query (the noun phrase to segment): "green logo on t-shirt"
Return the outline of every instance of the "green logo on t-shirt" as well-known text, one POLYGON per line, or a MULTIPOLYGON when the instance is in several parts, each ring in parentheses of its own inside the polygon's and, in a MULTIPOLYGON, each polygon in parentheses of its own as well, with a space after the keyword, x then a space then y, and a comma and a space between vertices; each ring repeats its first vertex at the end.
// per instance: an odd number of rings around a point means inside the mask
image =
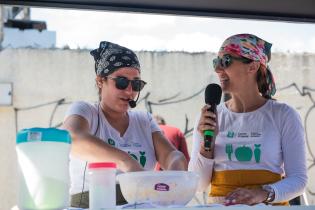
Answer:
POLYGON ((235 157, 238 161, 243 162, 251 161, 254 154, 255 161, 256 163, 260 163, 261 155, 261 150, 260 148, 261 144, 254 144, 255 148, 254 147, 254 152, 250 146, 245 146, 245 145, 237 147, 234 151, 232 144, 226 144, 225 147, 225 151, 229 160, 231 161, 232 159, 232 155, 233 151, 235 154, 235 157))
POLYGON ((228 158, 231 162, 232 159, 232 156, 231 156, 233 152, 233 148, 232 144, 226 144, 225 151, 228 156, 228 158))
POLYGON ((261 144, 253 144, 255 145, 254 154, 256 163, 259 163, 260 161, 261 150, 260 149, 261 144))
POLYGON ((108 140, 108 144, 111 144, 109 145, 115 146, 115 141, 113 139, 109 138, 108 140))
POLYGON ((140 155, 140 163, 142 166, 143 168, 145 166, 146 160, 145 151, 139 151, 140 155))
POLYGON ((128 152, 128 153, 131 157, 139 162, 142 167, 145 167, 146 161, 147 160, 146 157, 145 151, 139 151, 140 156, 138 158, 136 154, 132 153, 129 151, 128 152))
POLYGON ((227 137, 229 138, 233 138, 235 134, 233 131, 228 131, 227 137))
POLYGON ((238 147, 235 151, 235 156, 237 160, 241 162, 250 161, 252 157, 253 153, 251 148, 247 146, 243 145, 245 146, 238 147))
POLYGON ((138 161, 138 160, 137 156, 129 151, 128 150, 128 154, 134 159, 138 161))

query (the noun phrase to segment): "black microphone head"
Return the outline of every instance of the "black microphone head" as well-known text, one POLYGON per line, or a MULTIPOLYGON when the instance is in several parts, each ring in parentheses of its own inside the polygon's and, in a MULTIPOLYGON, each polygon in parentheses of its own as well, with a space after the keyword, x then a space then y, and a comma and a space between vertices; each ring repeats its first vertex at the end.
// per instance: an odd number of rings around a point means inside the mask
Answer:
POLYGON ((130 104, 128 105, 132 108, 135 108, 136 106, 136 101, 132 100, 131 99, 128 103, 130 104))
POLYGON ((212 83, 207 86, 205 90, 205 103, 211 105, 211 104, 215 104, 218 105, 220 103, 222 94, 222 90, 220 86, 218 84, 212 83))

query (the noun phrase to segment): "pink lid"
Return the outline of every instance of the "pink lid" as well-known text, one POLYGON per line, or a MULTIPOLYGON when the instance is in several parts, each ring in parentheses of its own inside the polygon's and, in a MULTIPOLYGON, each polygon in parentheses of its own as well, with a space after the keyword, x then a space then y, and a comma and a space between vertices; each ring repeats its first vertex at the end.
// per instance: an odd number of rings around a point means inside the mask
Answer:
POLYGON ((94 163, 89 163, 88 166, 89 169, 104 168, 116 168, 116 163, 112 162, 92 162, 94 163))

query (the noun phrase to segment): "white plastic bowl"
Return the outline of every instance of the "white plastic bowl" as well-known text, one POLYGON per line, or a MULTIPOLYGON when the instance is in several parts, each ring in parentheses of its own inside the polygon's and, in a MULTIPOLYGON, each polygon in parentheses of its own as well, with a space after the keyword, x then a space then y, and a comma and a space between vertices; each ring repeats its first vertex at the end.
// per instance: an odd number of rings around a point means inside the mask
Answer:
POLYGON ((129 204, 142 203, 149 203, 160 206, 166 206, 175 205, 184 206, 192 199, 195 194, 197 188, 199 177, 196 173, 192 172, 184 171, 144 171, 140 172, 131 172, 117 175, 117 178, 120 184, 121 190, 124 197, 128 202, 129 204))

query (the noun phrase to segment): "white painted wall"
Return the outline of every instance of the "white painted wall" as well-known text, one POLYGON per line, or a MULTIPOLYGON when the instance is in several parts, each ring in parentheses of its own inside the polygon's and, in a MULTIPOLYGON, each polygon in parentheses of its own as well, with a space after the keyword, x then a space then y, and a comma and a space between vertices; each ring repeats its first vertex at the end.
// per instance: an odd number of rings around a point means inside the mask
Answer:
MULTIPOLYGON (((94 71, 93 60, 88 51, 33 49, 4 49, 0 54, 0 83, 13 83, 13 106, 0 106, 0 160, 2 164, 0 176, 1 195, 0 210, 7 210, 16 203, 17 171, 15 148, 15 138, 16 130, 37 126, 42 127, 47 127, 51 125, 56 125, 62 121, 66 109, 69 103, 76 100, 97 101, 97 90, 94 83, 94 71), (65 99, 63 103, 53 112, 59 99, 65 99)), ((218 82, 211 65, 215 53, 194 53, 174 52, 170 53, 160 52, 138 52, 139 58, 142 65, 142 78, 149 83, 141 93, 140 98, 150 93, 146 100, 152 103, 152 110, 154 114, 162 114, 168 123, 185 130, 185 114, 188 119, 188 129, 193 127, 196 115, 204 103, 204 93, 203 88, 209 83, 218 82), (158 101, 175 96, 178 96, 167 102, 188 98, 200 91, 200 94, 186 101, 170 104, 162 104, 158 101)), ((308 152, 308 165, 314 164, 314 160, 315 150, 315 131, 314 127, 315 119, 315 113, 313 109, 315 105, 313 98, 315 93, 315 55, 305 54, 274 54, 270 64, 279 88, 283 88, 294 83, 298 86, 279 90, 276 97, 279 101, 287 102, 298 110, 305 125, 310 150, 308 152), (298 90, 302 91, 303 87, 312 89, 304 89, 304 93, 310 93, 302 97, 298 90)), ((315 192, 315 170, 313 166, 309 171, 309 179, 308 190, 315 192)), ((142 100, 137 109, 148 109, 148 103, 142 100)), ((309 201, 315 205, 315 197, 309 196, 309 201)), ((188 134, 187 141, 191 146, 191 138, 188 134)))

